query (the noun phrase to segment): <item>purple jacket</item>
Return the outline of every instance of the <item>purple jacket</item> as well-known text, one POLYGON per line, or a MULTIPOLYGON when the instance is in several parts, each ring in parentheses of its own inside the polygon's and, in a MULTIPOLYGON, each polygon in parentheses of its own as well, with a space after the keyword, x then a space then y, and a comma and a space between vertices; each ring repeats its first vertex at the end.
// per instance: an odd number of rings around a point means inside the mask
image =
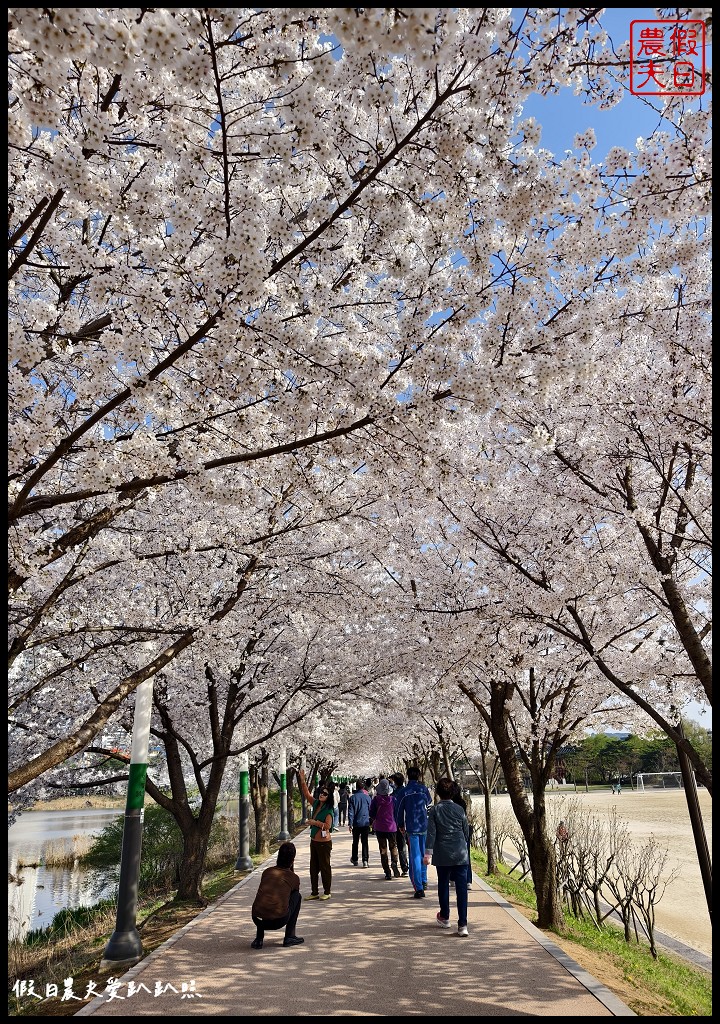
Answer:
POLYGON ((373 824, 375 832, 397 832, 397 826, 394 815, 394 803, 391 795, 381 796, 375 795, 371 801, 370 812, 370 819, 373 824))

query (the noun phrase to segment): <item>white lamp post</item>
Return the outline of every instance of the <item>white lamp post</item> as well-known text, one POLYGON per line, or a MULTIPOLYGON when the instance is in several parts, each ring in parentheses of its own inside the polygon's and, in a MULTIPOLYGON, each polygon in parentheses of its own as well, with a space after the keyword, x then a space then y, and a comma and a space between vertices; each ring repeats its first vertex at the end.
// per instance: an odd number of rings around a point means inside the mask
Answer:
POLYGON ((281 826, 278 838, 282 841, 286 841, 290 838, 290 834, 287 829, 287 822, 288 818, 287 809, 287 775, 286 748, 281 746, 279 756, 280 796, 280 806, 281 826))
MULTIPOLYGON (((153 681, 151 677, 137 687, 133 725, 130 771, 128 784, 121 856, 116 923, 115 929, 105 949, 101 965, 135 964, 142 957, 142 944, 136 926, 136 915, 141 853, 145 787, 148 763, 148 753, 153 694, 153 681)), ((153 648, 152 644, 143 646, 153 648)))
POLYGON ((239 757, 239 853, 235 866, 235 870, 252 870, 253 864, 249 849, 249 818, 250 806, 249 783, 249 759, 247 753, 241 753, 239 757))

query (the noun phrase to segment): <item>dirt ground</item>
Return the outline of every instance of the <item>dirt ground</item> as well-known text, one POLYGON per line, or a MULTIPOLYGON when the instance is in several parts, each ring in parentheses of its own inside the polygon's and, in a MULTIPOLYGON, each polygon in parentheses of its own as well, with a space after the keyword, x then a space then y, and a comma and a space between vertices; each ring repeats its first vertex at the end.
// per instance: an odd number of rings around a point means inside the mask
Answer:
MULTIPOLYGON (((668 885, 656 907, 656 930, 671 936, 708 955, 712 955, 712 939, 711 924, 684 791, 677 789, 634 791, 624 788, 620 795, 612 794, 608 788, 607 792, 564 791, 552 795, 551 799, 566 802, 574 799, 602 820, 615 806, 619 818, 625 822, 632 837, 640 845, 652 834, 660 845, 669 852, 668 873, 677 867, 677 875, 668 885)), ((705 789, 699 789, 698 795, 708 846, 712 850, 712 799, 705 789)), ((509 796, 495 797, 497 811, 509 804, 509 796)))

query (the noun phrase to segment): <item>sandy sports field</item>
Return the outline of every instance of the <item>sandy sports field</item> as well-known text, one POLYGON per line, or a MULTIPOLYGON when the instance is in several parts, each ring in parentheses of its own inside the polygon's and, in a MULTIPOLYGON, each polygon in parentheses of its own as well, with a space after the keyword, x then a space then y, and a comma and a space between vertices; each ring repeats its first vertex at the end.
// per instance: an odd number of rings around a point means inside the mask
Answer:
MULTIPOLYGON (((624 787, 620 795, 611 794, 609 787, 607 792, 576 793, 570 790, 547 794, 550 800, 576 800, 601 818, 616 806, 619 818, 626 822, 630 833, 640 843, 652 834, 669 853, 668 867, 678 866, 678 875, 668 886, 656 908, 656 926, 659 931, 671 936, 711 956, 711 925, 684 791, 677 789, 634 791, 624 787)), ((709 849, 712 850, 712 799, 705 789, 700 789, 698 795, 709 849)), ((509 796, 493 797, 496 809, 510 808, 509 796)), ((474 795, 473 804, 480 799, 474 795)))

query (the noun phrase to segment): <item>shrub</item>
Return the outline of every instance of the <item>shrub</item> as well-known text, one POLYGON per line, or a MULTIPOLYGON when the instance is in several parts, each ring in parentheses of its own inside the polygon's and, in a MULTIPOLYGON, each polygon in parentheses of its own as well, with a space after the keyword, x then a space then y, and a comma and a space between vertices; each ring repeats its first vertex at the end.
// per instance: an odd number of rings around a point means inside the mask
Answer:
MULTIPOLYGON (((147 894, 173 888, 177 882, 180 864, 183 857, 183 840, 181 831, 172 815, 158 805, 150 805, 145 808, 143 827, 138 892, 147 894)), ((94 874, 94 885, 98 892, 110 885, 119 883, 124 818, 119 817, 104 828, 95 838, 89 850, 81 859, 81 863, 94 874)), ((227 859, 236 849, 237 841, 232 824, 224 817, 216 817, 211 830, 208 851, 208 868, 227 859)))

